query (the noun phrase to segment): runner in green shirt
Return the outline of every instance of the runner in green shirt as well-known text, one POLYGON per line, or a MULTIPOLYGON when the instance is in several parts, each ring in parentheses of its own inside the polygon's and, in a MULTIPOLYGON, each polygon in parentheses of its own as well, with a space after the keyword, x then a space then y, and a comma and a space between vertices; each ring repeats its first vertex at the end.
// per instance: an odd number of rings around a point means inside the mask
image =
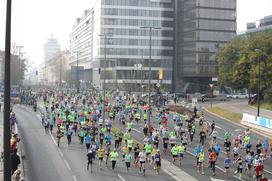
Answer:
POLYGON ((171 153, 173 157, 173 159, 172 163, 174 164, 175 161, 178 157, 179 150, 177 146, 178 145, 173 145, 175 146, 171 149, 171 153))
POLYGON ((112 168, 114 171, 116 163, 118 156, 119 156, 117 151, 116 150, 115 148, 110 154, 110 156, 112 163, 112 168))

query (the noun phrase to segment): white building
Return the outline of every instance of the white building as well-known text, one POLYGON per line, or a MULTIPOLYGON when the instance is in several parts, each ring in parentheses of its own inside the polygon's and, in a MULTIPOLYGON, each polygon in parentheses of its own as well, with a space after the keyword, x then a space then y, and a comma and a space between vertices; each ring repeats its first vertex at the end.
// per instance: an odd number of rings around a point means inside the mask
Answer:
POLYGON ((85 17, 81 18, 73 29, 71 36, 70 52, 79 52, 74 54, 71 58, 71 65, 75 66, 77 63, 76 54, 78 54, 79 65, 84 67, 84 69, 90 69, 91 75, 89 80, 97 85, 101 85, 103 78, 104 61, 106 69, 105 76, 106 87, 122 90, 133 91, 141 91, 141 85, 148 85, 148 65, 151 64, 151 81, 152 85, 159 82, 157 74, 162 67, 165 73, 161 82, 168 91, 172 82, 172 64, 174 56, 174 47, 173 43, 174 29, 174 4, 173 0, 121 0, 117 1, 109 0, 97 0, 93 7, 90 11, 85 11, 85 17), (149 62, 149 29, 140 29, 147 26, 158 27, 161 29, 152 31, 152 51, 151 62, 149 62), (109 34, 107 40, 102 36, 98 35, 109 34), (86 58, 80 57, 86 55, 86 58))
POLYGON ((268 16, 265 16, 264 18, 254 22, 247 23, 247 33, 256 32, 264 31, 270 29, 272 29, 272 15, 268 16))
POLYGON ((70 67, 75 67, 79 66, 81 70, 80 73, 80 79, 83 80, 88 81, 92 81, 91 73, 92 71, 91 66, 92 68, 93 47, 93 40, 94 12, 93 10, 85 10, 81 18, 77 18, 75 23, 73 27, 72 33, 70 35, 70 50, 71 54, 70 61, 69 63, 70 67))

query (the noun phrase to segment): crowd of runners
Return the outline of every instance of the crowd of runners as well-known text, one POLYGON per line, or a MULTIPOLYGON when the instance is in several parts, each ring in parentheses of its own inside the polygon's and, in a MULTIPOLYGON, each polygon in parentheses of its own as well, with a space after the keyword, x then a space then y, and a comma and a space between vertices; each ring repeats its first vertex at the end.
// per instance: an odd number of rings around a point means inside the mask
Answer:
POLYGON ((245 173, 248 178, 265 181, 265 160, 272 160, 272 140, 267 139, 261 140, 254 144, 251 140, 251 133, 249 129, 245 130, 240 130, 236 135, 229 130, 224 131, 224 139, 219 141, 219 131, 214 121, 207 121, 203 112, 197 113, 196 109, 190 114, 182 114, 174 111, 170 111, 164 107, 148 106, 145 99, 140 97, 126 96, 120 96, 113 93, 107 93, 104 99, 100 92, 90 91, 83 91, 79 93, 75 90, 67 90, 63 91, 55 91, 45 92, 36 97, 44 109, 40 108, 42 123, 46 132, 55 135, 57 141, 57 145, 61 147, 64 143, 61 139, 66 139, 69 146, 72 140, 78 138, 80 144, 85 145, 86 149, 87 169, 93 171, 92 167, 95 166, 102 170, 105 164, 107 167, 109 164, 114 171, 117 162, 123 162, 128 170, 137 168, 142 175, 146 174, 147 164, 151 165, 155 173, 159 175, 162 162, 160 161, 170 154, 172 158, 171 164, 175 165, 182 168, 183 158, 187 156, 188 148, 193 149, 195 160, 196 171, 200 174, 220 174, 216 168, 216 164, 224 165, 223 173, 227 179, 235 175, 241 179, 245 173), (142 135, 140 139, 133 137, 134 127, 141 128, 142 135), (235 173, 231 172, 229 168, 235 168, 235 173), (104 102, 105 100, 105 109, 103 109, 104 102))

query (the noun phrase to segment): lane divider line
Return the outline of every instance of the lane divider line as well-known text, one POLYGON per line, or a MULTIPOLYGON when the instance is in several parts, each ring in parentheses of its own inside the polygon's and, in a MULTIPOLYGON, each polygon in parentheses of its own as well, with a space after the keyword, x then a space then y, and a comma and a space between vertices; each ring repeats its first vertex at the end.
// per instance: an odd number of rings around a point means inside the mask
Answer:
POLYGON ((268 171, 269 170, 264 169, 265 173, 266 171, 267 173, 272 175, 272 172, 268 171))
POLYGON ((68 162, 66 162, 68 161, 64 159, 64 162, 66 166, 70 171, 71 169, 71 168, 68 162))
POLYGON ((64 156, 61 150, 59 148, 58 151, 62 158, 63 156, 64 158, 64 156))
POLYGON ((77 179, 75 175, 72 175, 74 181, 77 181, 77 179))
POLYGON ((53 137, 53 136, 50 131, 49 134, 54 144, 57 146, 57 144, 54 138, 53 137))
POLYGON ((119 173, 118 176, 119 177, 121 181, 126 181, 119 173))
POLYGON ((183 181, 180 179, 176 176, 166 169, 162 169, 163 171, 173 178, 177 181, 183 181))

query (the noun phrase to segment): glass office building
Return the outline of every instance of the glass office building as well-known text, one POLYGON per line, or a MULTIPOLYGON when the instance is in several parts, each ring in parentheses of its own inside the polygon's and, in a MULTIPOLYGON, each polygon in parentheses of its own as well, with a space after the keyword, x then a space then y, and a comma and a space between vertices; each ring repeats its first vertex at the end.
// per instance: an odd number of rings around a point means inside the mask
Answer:
POLYGON ((92 64, 93 74, 93 83, 102 86, 103 82, 103 71, 105 65, 105 77, 106 87, 111 89, 138 92, 147 90, 149 67, 149 30, 140 27, 159 27, 160 29, 156 30, 152 30, 151 73, 151 81, 152 85, 160 83, 163 90, 169 90, 172 82, 172 65, 174 53, 173 43, 174 25, 174 12, 172 0, 98 0, 93 8, 94 12, 94 27, 93 38, 94 36, 92 64), (163 80, 158 79, 159 68, 163 68, 163 80), (109 35, 106 37, 98 35, 109 35), (106 62, 105 59, 105 52, 106 54, 106 62))
POLYGON ((174 72, 173 81, 175 86, 174 89, 178 92, 188 91, 195 92, 203 92, 202 87, 208 87, 208 84, 212 82, 212 77, 217 77, 217 64, 215 54, 220 46, 222 46, 236 35, 236 0, 176 0, 175 23, 175 32, 176 47, 175 51, 174 72), (188 83, 196 86, 188 88, 188 83), (198 86, 203 85, 205 86, 198 86))

